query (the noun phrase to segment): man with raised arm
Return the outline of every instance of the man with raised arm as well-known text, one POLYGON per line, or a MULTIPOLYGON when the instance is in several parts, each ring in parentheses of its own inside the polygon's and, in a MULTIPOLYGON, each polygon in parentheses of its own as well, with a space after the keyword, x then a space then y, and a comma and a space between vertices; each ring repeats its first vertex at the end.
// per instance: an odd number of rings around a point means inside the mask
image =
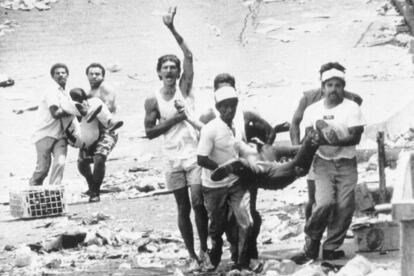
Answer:
POLYGON ((207 253, 208 221, 207 213, 204 205, 201 187, 201 169, 197 164, 197 154, 198 132, 200 126, 191 119, 189 114, 193 113, 194 99, 192 91, 193 77, 193 55, 181 36, 176 30, 174 24, 174 19, 176 12, 176 8, 170 8, 168 14, 163 17, 163 22, 173 35, 184 54, 183 71, 181 75, 181 64, 177 56, 169 54, 159 57, 157 64, 157 74, 163 85, 159 90, 145 100, 145 129, 147 137, 152 139, 162 135, 163 139, 163 152, 166 161, 165 172, 167 188, 173 192, 177 204, 178 218, 178 226, 189 254, 191 260, 188 271, 199 269, 199 264, 208 257, 207 253), (195 214, 195 221, 200 241, 200 257, 195 253, 192 223, 190 217, 191 205, 195 214), (190 186, 191 202, 188 191, 190 186))

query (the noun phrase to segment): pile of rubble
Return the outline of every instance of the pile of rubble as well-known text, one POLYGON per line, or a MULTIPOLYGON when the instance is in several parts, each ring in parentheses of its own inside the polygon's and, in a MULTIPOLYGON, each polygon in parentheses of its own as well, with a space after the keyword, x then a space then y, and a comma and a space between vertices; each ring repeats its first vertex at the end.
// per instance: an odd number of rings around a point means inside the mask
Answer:
POLYGON ((18 10, 29 11, 35 8, 40 11, 48 10, 51 8, 50 4, 53 3, 57 2, 57 0, 0 0, 0 7, 11 10, 18 10))
POLYGON ((135 267, 167 269, 184 266, 188 254, 180 236, 169 232, 151 230, 142 232, 122 227, 112 229, 104 221, 115 219, 102 213, 96 213, 90 217, 84 218, 72 218, 55 223, 47 223, 49 237, 42 241, 31 244, 15 246, 10 244, 3 249, 5 258, 12 261, 0 266, 0 274, 10 272, 14 275, 42 275, 52 270, 77 272, 85 271, 105 262, 118 265, 113 270, 131 269, 135 267), (65 229, 77 229, 69 231, 62 231, 65 229))

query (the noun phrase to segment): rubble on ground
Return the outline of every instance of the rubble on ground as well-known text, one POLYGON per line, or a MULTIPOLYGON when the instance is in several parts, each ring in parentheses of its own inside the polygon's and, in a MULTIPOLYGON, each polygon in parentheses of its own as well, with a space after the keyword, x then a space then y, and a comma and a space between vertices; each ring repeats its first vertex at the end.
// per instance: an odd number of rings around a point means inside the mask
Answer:
MULTIPOLYGON (((0 36, 2 36, 9 32, 13 32, 15 27, 18 25, 17 21, 15 20, 5 20, 4 22, 0 24, 0 36)), ((5 75, 3 74, 1 74, 0 82, 6 81, 5 80, 5 75)), ((6 80, 10 78, 8 77, 7 77, 6 80)))
POLYGON ((36 8, 37 10, 42 11, 48 10, 51 8, 50 4, 55 2, 56 4, 57 0, 1 0, 0 3, 0 7, 11 10, 18 10, 29 11, 36 8))

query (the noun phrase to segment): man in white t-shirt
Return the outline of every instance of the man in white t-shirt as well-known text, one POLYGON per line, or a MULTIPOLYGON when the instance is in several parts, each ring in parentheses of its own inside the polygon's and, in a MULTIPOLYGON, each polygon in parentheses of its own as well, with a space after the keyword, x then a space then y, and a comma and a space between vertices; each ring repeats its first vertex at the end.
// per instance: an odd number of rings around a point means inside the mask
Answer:
POLYGON ((307 131, 314 128, 323 129, 330 145, 320 145, 314 159, 313 166, 315 177, 315 194, 316 204, 305 226, 306 242, 303 253, 294 256, 293 260, 298 263, 304 263, 319 256, 320 239, 327 228, 327 238, 323 245, 323 259, 330 260, 344 257, 344 252, 337 249, 342 245, 347 231, 350 225, 355 207, 354 189, 357 182, 357 176, 356 145, 359 144, 365 123, 360 107, 354 102, 344 97, 345 77, 344 71, 333 68, 322 74, 321 78, 323 91, 325 95, 324 99, 312 105, 305 110, 304 121, 307 131), (329 132, 333 130, 337 137, 330 137, 329 132))
POLYGON ((222 248, 223 242, 222 237, 226 226, 229 207, 231 207, 239 226, 238 253, 237 263, 234 268, 241 269, 249 267, 248 240, 250 234, 253 221, 250 212, 250 194, 236 175, 232 174, 218 181, 211 180, 211 173, 221 165, 239 157, 241 140, 240 129, 234 126, 233 121, 236 112, 238 100, 237 94, 234 88, 229 86, 225 86, 215 91, 216 108, 221 116, 211 121, 202 128, 197 151, 198 164, 203 168, 202 173, 202 184, 204 201, 210 221, 209 226, 209 235, 212 241, 212 246, 210 254, 210 260, 215 270, 221 260, 222 248))
POLYGON ((29 182, 30 185, 42 185, 44 180, 48 174, 53 156, 53 162, 49 184, 54 185, 60 185, 63 175, 67 151, 67 144, 64 133, 62 118, 72 116, 64 111, 60 108, 61 104, 71 99, 65 89, 69 71, 67 65, 60 63, 52 65, 50 72, 52 78, 54 82, 44 93, 41 98, 38 108, 38 120, 36 124, 36 129, 33 135, 33 140, 36 146, 37 158, 36 168, 29 182))

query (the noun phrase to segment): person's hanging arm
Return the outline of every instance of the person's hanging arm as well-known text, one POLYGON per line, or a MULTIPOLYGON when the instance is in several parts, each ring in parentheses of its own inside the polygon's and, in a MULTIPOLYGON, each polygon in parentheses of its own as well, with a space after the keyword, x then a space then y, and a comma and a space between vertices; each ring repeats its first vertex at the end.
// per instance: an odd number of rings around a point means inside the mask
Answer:
POLYGON ((181 35, 176 31, 174 24, 174 19, 176 12, 176 7, 170 8, 167 15, 163 16, 163 22, 171 32, 182 50, 184 55, 183 66, 183 73, 180 79, 179 84, 180 89, 184 96, 190 96, 193 80, 194 75, 193 64, 193 55, 191 51, 188 47, 181 35))
POLYGON ((290 136, 292 145, 299 145, 300 143, 300 125, 303 119, 305 110, 307 106, 307 101, 305 97, 302 97, 296 110, 293 116, 290 128, 290 136))

